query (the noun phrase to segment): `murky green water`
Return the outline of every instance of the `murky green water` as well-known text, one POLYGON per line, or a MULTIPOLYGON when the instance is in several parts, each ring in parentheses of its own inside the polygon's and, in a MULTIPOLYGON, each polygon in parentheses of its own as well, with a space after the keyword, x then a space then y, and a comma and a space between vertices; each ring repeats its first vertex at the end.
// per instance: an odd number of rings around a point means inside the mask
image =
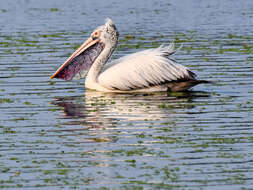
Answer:
POLYGON ((253 2, 249 0, 229 1, 202 1, 198 0, 170 1, 118 1, 114 0, 104 1, 72 1, 62 0, 48 1, 26 0, 0 1, 0 188, 13 189, 62 189, 216 189, 251 189, 253 185, 253 81, 253 26, 253 2), (183 47, 173 58, 198 74, 199 78, 217 82, 212 85, 199 85, 188 93, 120 94, 107 94, 84 91, 84 80, 68 82, 48 79, 56 69, 88 36, 92 30, 103 23, 107 16, 115 21, 121 36, 118 49, 114 54, 114 58, 143 49, 158 46, 162 43, 168 43, 173 40, 178 47, 183 43, 183 47))

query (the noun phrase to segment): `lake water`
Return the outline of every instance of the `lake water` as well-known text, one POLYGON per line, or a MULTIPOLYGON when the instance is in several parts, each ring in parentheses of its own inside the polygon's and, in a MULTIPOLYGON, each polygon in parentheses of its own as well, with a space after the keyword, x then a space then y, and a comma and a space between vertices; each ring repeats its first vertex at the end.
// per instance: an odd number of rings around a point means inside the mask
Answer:
POLYGON ((166 1, 140 0, 118 1, 78 0, 74 1, 62 0, 49 1, 27 0, 0 1, 0 188, 11 189, 73 189, 221 189, 253 189, 253 183, 253 34, 253 0, 220 0, 206 1, 200 0, 166 1), (184 46, 172 57, 198 74, 198 78, 213 81, 215 84, 201 85, 197 86, 187 93, 120 94, 105 94, 97 92, 85 91, 84 80, 74 81, 49 80, 49 77, 65 60, 90 34, 98 26, 103 24, 106 17, 110 17, 115 22, 120 34, 119 45, 112 59, 144 49, 154 47, 174 41, 177 47, 184 46))

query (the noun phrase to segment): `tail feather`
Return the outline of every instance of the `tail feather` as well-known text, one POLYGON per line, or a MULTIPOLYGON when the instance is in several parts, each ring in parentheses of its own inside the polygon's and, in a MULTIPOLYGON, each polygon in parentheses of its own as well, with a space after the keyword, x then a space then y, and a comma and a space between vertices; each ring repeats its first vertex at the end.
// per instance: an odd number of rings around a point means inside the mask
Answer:
POLYGON ((204 80, 187 80, 189 81, 185 81, 173 82, 167 83, 168 91, 175 91, 173 92, 185 91, 199 84, 206 83, 212 83, 212 82, 204 80))
POLYGON ((213 83, 211 81, 203 80, 196 80, 197 85, 198 84, 205 83, 213 83))

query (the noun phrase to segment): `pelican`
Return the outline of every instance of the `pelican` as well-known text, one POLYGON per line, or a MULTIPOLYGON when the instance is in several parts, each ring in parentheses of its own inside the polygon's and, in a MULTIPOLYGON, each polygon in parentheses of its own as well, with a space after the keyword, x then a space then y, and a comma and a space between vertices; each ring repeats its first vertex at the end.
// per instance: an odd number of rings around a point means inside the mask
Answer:
POLYGON ((169 57, 176 52, 174 49, 174 44, 172 43, 168 46, 161 46, 157 48, 140 51, 120 58, 107 63, 113 52, 117 46, 119 34, 114 23, 110 19, 106 19, 105 24, 95 29, 88 39, 68 58, 50 78, 60 78, 66 80, 71 80, 83 78, 86 76, 85 83, 86 88, 98 91, 123 93, 140 92, 171 91, 184 91, 200 83, 209 83, 205 80, 196 80, 196 74, 187 68, 175 62, 175 61, 169 57))

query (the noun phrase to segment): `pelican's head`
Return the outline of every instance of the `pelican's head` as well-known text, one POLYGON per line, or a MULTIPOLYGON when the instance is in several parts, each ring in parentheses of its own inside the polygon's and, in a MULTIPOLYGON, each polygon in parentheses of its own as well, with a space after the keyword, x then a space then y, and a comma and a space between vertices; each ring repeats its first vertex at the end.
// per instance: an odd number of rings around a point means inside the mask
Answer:
POLYGON ((115 25, 114 24, 111 19, 107 18, 105 24, 99 27, 92 33, 90 37, 93 39, 99 39, 100 42, 105 44, 105 46, 109 46, 109 45, 113 47, 117 45, 118 39, 118 32, 115 25))
POLYGON ((88 71, 97 58, 104 50, 108 51, 107 59, 111 55, 112 51, 116 48, 118 40, 118 32, 115 26, 111 19, 107 19, 104 25, 100 26, 92 32, 90 36, 64 63, 50 78, 61 78, 67 80, 77 79, 82 78, 86 75, 88 71))

